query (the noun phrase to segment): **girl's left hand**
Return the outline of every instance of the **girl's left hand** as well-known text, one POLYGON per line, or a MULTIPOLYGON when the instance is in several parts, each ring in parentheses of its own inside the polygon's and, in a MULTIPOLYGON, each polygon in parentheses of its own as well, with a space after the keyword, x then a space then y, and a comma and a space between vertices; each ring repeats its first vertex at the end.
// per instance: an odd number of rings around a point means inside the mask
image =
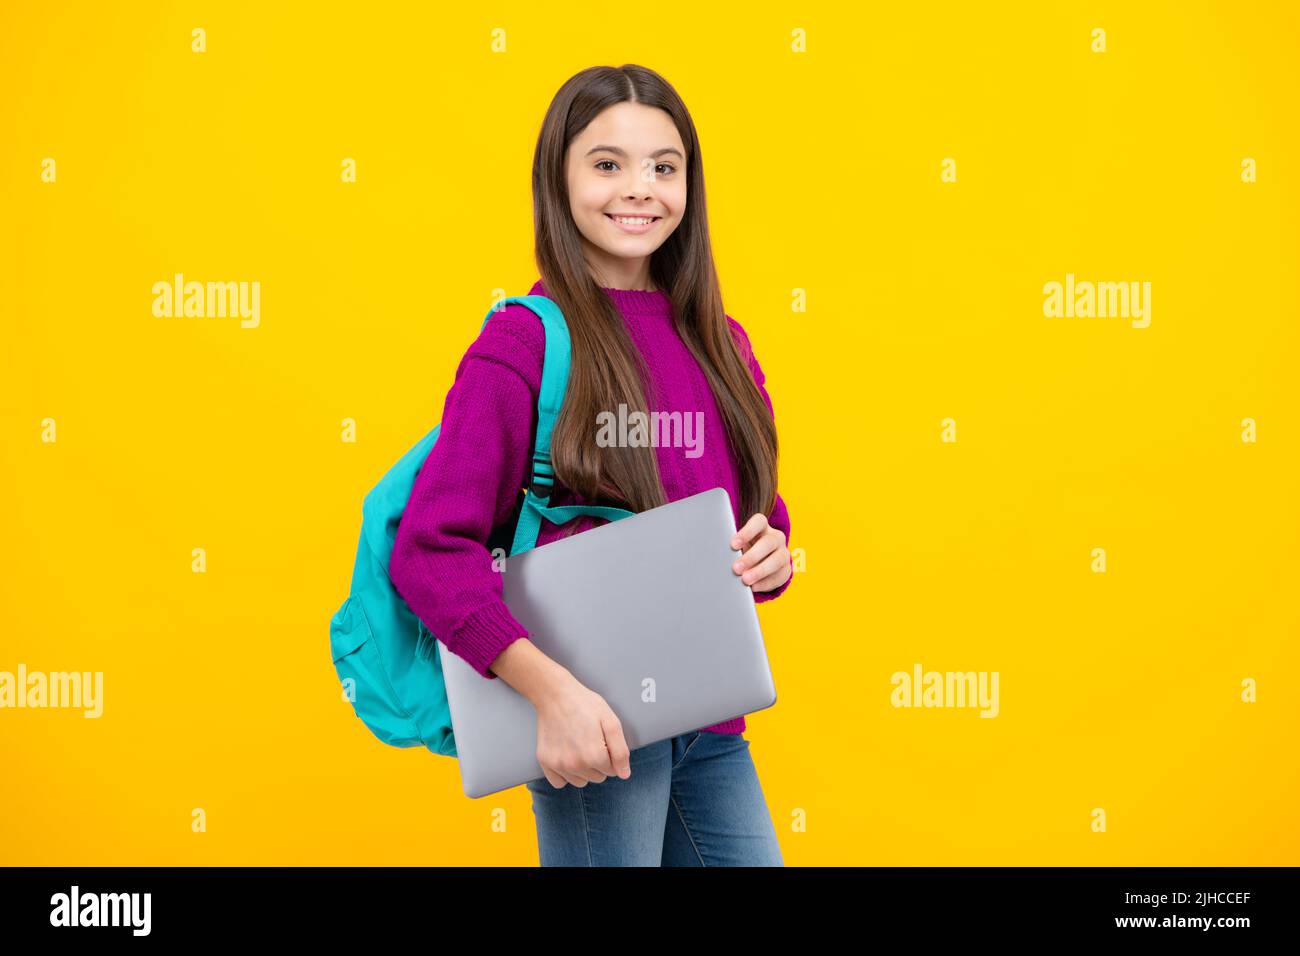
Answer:
POLYGON ((732 549, 743 549, 742 556, 733 563, 733 571, 741 576, 742 581, 757 592, 771 591, 783 585, 792 574, 791 557, 784 534, 780 529, 771 527, 765 515, 756 512, 738 531, 731 541, 732 549))

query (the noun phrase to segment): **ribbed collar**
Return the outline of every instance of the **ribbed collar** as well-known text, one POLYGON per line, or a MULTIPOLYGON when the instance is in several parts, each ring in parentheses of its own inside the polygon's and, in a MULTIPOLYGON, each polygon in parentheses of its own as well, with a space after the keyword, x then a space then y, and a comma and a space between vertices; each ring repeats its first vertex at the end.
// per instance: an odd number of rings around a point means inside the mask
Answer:
MULTIPOLYGON (((623 314, 652 315, 668 316, 671 311, 671 301, 663 290, 649 291, 602 288, 623 314)), ((546 295, 544 285, 539 278, 528 294, 546 295)))

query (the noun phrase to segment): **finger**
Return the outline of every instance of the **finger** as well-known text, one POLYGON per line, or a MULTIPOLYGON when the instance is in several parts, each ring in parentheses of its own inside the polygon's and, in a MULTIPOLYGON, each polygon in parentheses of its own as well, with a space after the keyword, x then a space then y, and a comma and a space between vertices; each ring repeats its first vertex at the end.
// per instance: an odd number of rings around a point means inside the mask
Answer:
POLYGON ((567 782, 563 776, 551 769, 543 768, 545 777, 554 789, 561 789, 567 782))
POLYGON ((763 578, 750 586, 753 591, 758 592, 764 592, 773 590, 782 585, 790 575, 788 564, 774 574, 763 578))
POLYGON ((585 782, 569 774, 556 769, 544 768, 545 776, 554 788, 560 789, 567 785, 584 785, 585 782))
POLYGON ((570 785, 580 788, 584 787, 589 783, 594 781, 584 773, 576 769, 567 769, 561 772, 570 785))
MULTIPOLYGON (((733 563, 733 570, 737 573, 742 573, 749 569, 754 567, 770 554, 779 549, 781 538, 778 534, 765 534, 755 541, 745 553, 733 563)), ((756 580, 751 575, 750 580, 756 580)))
POLYGON ((575 755, 574 759, 566 764, 561 772, 567 777, 574 786, 582 787, 589 783, 601 782, 605 777, 594 767, 598 761, 594 754, 580 753, 575 755))
POLYGON ((571 766, 569 772, 580 778, 583 786, 587 783, 601 783, 613 772, 602 728, 599 741, 594 741, 577 754, 575 762, 571 766))
POLYGON ((736 549, 742 549, 753 539, 767 529, 768 525, 767 517, 761 513, 756 513, 739 529, 732 539, 731 546, 736 549))
POLYGON ((787 553, 783 548, 770 554, 761 561, 743 573, 741 581, 752 587, 756 583, 779 572, 788 562, 787 553))
POLYGON ((613 773, 623 779, 630 778, 630 764, 629 747, 626 741, 619 721, 615 717, 606 722, 602 721, 609 755, 613 773))
POLYGON ((602 732, 598 750, 593 749, 587 773, 599 775, 602 782, 606 777, 615 774, 602 722, 602 732))
POLYGON ((543 767, 545 775, 552 786, 558 789, 563 787, 567 784, 579 787, 585 786, 591 780, 576 771, 557 766, 553 768, 543 767))

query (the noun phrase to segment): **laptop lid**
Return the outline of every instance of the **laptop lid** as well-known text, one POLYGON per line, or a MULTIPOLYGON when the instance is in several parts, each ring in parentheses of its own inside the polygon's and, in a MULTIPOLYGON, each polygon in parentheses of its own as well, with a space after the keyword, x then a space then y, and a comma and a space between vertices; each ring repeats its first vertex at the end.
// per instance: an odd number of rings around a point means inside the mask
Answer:
MULTIPOLYGON (((727 490, 719 487, 509 557, 503 575, 503 600, 537 646, 605 699, 619 719, 630 750, 772 706, 777 699, 758 621, 753 593, 730 568, 741 552, 730 546, 736 527, 727 490)), ((482 678, 465 660, 441 647, 440 652, 464 790, 469 797, 480 797, 545 776, 536 758, 537 715, 533 704, 502 680, 482 678)))

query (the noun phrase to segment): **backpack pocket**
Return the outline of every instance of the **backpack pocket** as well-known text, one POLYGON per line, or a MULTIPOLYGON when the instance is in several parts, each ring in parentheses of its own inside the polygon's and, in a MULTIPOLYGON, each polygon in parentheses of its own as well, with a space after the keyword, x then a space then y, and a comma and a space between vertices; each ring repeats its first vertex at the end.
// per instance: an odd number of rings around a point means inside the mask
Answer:
POLYGON ((358 718, 383 742, 399 747, 414 746, 422 743, 415 723, 394 690, 362 603, 354 596, 350 596, 331 620, 331 648, 334 665, 347 699, 351 702, 358 718))

